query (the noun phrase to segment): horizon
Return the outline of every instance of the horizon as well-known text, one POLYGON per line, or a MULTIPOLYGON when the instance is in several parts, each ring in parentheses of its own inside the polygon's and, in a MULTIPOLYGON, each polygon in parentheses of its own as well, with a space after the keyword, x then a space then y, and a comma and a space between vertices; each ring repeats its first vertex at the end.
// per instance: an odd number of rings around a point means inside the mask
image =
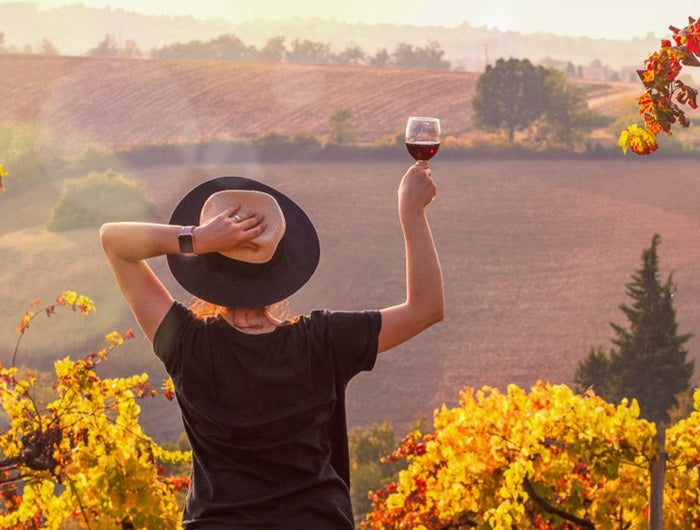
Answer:
POLYGON ((649 33, 659 38, 670 34, 669 26, 683 27, 688 24, 688 16, 699 17, 700 13, 696 3, 686 0, 663 5, 663 19, 659 15, 658 3, 650 0, 611 3, 604 0, 590 0, 586 4, 568 4, 565 10, 553 10, 551 0, 531 0, 526 3, 518 0, 498 0, 476 1, 456 5, 450 0, 383 0, 379 2, 368 0, 329 4, 323 0, 302 0, 292 3, 281 0, 263 0, 253 3, 237 0, 200 0, 195 6, 173 3, 167 0, 79 0, 0 0, 0 4, 21 3, 34 4, 40 11, 73 5, 126 11, 148 15, 189 16, 202 20, 220 20, 237 24, 259 20, 330 20, 371 25, 388 24, 453 28, 466 24, 472 27, 484 27, 504 32, 511 31, 525 34, 544 33, 564 36, 619 40, 648 37, 649 33))

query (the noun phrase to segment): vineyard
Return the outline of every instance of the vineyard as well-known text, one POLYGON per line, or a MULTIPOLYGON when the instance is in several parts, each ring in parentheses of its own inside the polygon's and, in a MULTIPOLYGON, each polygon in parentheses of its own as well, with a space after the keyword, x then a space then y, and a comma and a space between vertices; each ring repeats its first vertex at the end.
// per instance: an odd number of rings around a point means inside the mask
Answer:
MULTIPOLYGON (((635 404, 607 405, 590 394, 575 397, 569 389, 576 366, 591 346, 610 343, 610 321, 620 321, 625 282, 653 233, 661 233, 661 274, 674 273, 680 332, 696 333, 700 314, 699 179, 694 159, 631 160, 453 160, 437 157, 431 165, 440 191, 429 212, 445 276, 448 312, 443 323, 381 358, 373 372, 359 376, 348 389, 348 420, 351 427, 389 420, 402 432, 416 418, 435 415, 435 434, 409 438, 393 457, 412 464, 396 483, 375 494, 375 528, 432 521, 438 529, 450 524, 547 525, 541 506, 556 505, 579 518, 593 517, 603 527, 614 518, 635 524, 645 520, 647 469, 654 447, 652 426, 638 419, 635 404), (443 493, 452 487, 447 505, 443 493)), ((45 509, 21 508, 15 492, 6 490, 5 503, 18 503, 6 522, 22 529, 51 516, 54 529, 67 521, 88 527, 104 513, 112 525, 137 523, 139 498, 117 493, 109 512, 87 493, 119 476, 121 486, 161 499, 170 520, 177 517, 176 496, 185 483, 164 468, 187 458, 163 449, 158 443, 175 441, 183 426, 173 402, 151 399, 165 373, 122 300, 100 250, 96 228, 50 233, 45 227, 63 187, 58 178, 12 197, 12 168, 1 207, 0 360, 7 368, 19 327, 23 333, 33 317, 30 301, 73 288, 93 298, 100 309, 89 320, 52 318, 28 334, 17 362, 22 371, 3 370, 0 387, 14 429, 2 440, 13 466, 24 458, 38 474, 29 498, 45 509), (125 472, 112 447, 91 451, 106 440, 87 434, 123 425, 136 473, 125 472), (52 400, 40 414, 37 379, 24 366, 40 369, 39 380, 55 373, 52 400), (66 455, 21 453, 23 435, 63 448, 66 455), (116 329, 123 333, 106 337, 120 352, 98 350, 106 334, 116 329), (93 502, 75 508, 75 499, 85 495, 93 502), (72 404, 85 408, 75 419, 72 404), (112 376, 130 377, 115 384, 112 376)), ((337 108, 351 108, 356 135, 371 142, 399 132, 408 114, 442 115, 445 130, 457 134, 470 128, 470 99, 478 74, 342 67, 173 61, 118 60, 0 55, 0 66, 7 77, 0 87, 4 123, 35 132, 45 164, 56 154, 75 154, 92 145, 110 148, 222 138, 255 138, 269 131, 328 135, 330 113, 337 108)), ((353 310, 394 305, 403 295, 403 250, 395 203, 397 182, 411 159, 404 152, 405 163, 365 161, 269 164, 246 162, 214 167, 186 160, 179 166, 115 168, 141 184, 162 222, 185 191, 206 178, 225 174, 257 177, 294 197, 318 226, 323 259, 312 281, 292 301, 292 309, 304 313, 316 307, 353 310)), ((671 482, 675 505, 697 525, 697 440, 698 394, 695 414, 669 435, 680 442, 671 482)), ((629 85, 587 84, 587 96, 600 108, 610 108, 631 91, 629 85)), ((154 260, 153 267, 179 298, 188 298, 169 276, 162 260, 154 260)), ((697 337, 689 342, 690 357, 698 361, 697 337)), ((0 479, 12 483, 14 470, 0 479)))

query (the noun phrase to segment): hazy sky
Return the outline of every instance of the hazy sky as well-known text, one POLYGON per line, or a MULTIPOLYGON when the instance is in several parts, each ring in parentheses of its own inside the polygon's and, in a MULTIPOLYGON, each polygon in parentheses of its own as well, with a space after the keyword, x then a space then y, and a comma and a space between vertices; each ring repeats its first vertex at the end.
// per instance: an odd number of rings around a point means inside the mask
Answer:
MULTIPOLYGON (((668 35, 668 25, 686 26, 688 16, 700 17, 700 2, 696 0, 594 0, 577 1, 555 0, 201 0, 183 2, 174 0, 34 0, 35 4, 42 8, 81 3, 87 6, 121 8, 126 10, 152 14, 192 15, 201 18, 224 18, 237 22, 251 19, 312 18, 333 18, 351 22, 457 26, 466 21, 473 26, 484 26, 527 33, 542 32, 599 38, 627 38, 646 35, 651 32, 658 36, 668 35)), ((1 4, 19 0, 0 0, 1 4)))

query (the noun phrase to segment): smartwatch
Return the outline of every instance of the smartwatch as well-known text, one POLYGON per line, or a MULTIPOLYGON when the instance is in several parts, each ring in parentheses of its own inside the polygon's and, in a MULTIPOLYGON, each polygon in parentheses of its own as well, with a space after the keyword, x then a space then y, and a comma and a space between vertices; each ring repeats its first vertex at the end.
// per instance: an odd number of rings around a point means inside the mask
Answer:
POLYGON ((194 226, 184 226, 178 236, 179 252, 186 255, 194 255, 194 249, 193 234, 194 226))

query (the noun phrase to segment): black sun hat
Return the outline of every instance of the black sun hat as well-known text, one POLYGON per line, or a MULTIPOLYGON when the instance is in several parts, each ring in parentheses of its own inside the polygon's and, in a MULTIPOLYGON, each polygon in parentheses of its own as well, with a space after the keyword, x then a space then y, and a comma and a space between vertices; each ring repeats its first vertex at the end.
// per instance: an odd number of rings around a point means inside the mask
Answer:
POLYGON ((320 252, 319 240, 314 226, 303 210, 287 196, 275 189, 255 180, 238 176, 223 176, 200 184, 187 193, 175 208, 169 222, 174 225, 197 226, 232 205, 241 205, 241 212, 250 211, 265 213, 267 228, 259 238, 253 241, 259 245, 260 252, 251 254, 247 249, 226 254, 212 253, 191 256, 178 254, 167 256, 168 265, 177 282, 191 294, 213 304, 230 307, 262 307, 285 299, 302 287, 312 276, 319 262, 320 252))

